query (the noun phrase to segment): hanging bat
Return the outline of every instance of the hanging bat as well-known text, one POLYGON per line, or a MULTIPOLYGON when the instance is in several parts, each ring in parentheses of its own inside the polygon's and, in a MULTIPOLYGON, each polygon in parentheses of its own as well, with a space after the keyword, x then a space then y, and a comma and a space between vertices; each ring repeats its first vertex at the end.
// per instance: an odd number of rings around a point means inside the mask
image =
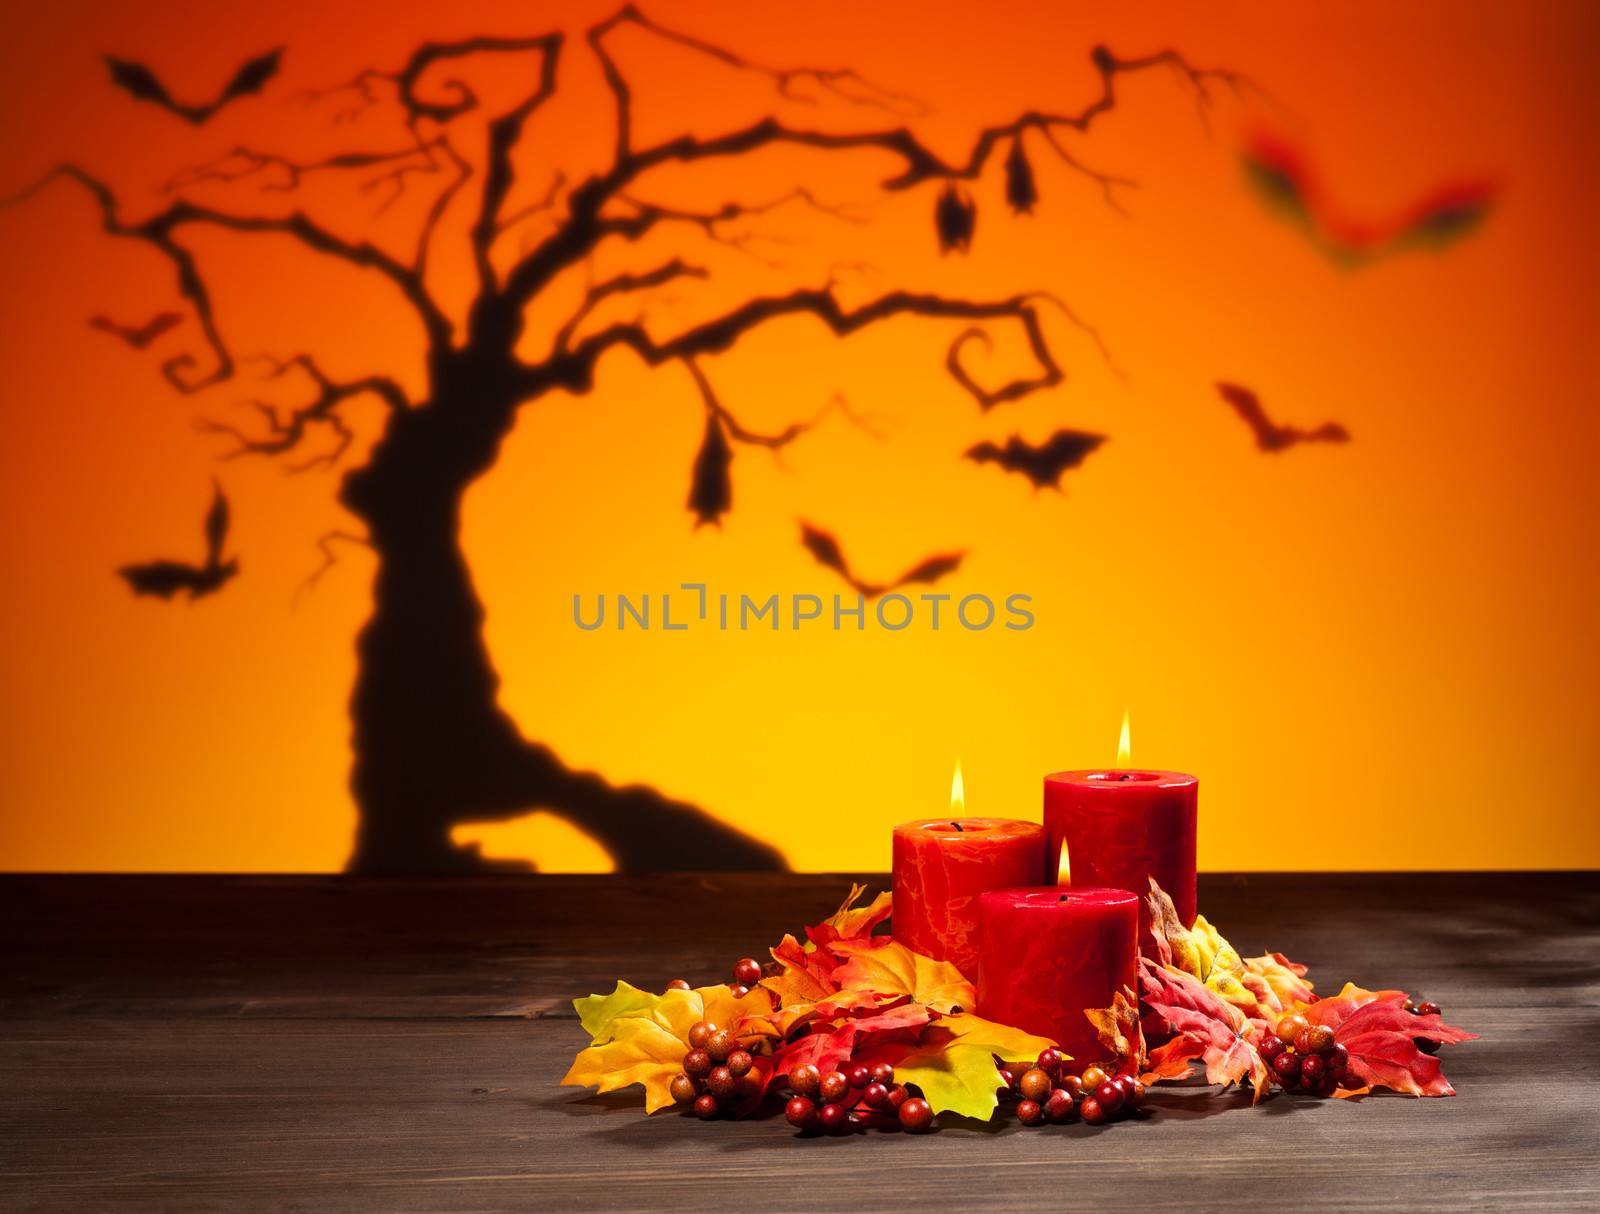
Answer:
POLYGON ((102 314, 95 315, 87 322, 91 328, 118 338, 133 349, 143 350, 182 321, 181 314, 169 311, 158 313, 141 325, 133 326, 121 324, 102 314))
POLYGON ((237 98, 259 93, 278 72, 283 48, 278 48, 247 61, 241 65, 214 101, 200 105, 188 105, 175 100, 157 76, 143 64, 107 56, 105 60, 113 82, 136 99, 156 104, 196 126, 204 123, 218 111, 237 98))
POLYGON ((995 463, 1005 471, 1018 473, 1029 478, 1036 488, 1049 486, 1060 490, 1060 478, 1066 471, 1077 467, 1105 441, 1106 436, 1073 430, 1059 430, 1037 446, 1016 435, 1011 436, 1003 447, 990 441, 980 442, 965 452, 965 457, 979 463, 995 463))
POLYGON ((852 572, 837 540, 832 534, 801 520, 801 542, 819 564, 840 574, 847 583, 865 597, 871 599, 904 585, 919 583, 931 584, 958 569, 965 555, 960 552, 933 555, 913 566, 892 582, 881 584, 862 581, 852 572))
POLYGON ((1440 187, 1386 221, 1375 223, 1354 220, 1334 207, 1323 184, 1313 176, 1304 153, 1278 137, 1258 132, 1250 137, 1241 159, 1247 182, 1267 206, 1299 228, 1313 246, 1341 268, 1358 269, 1386 256, 1418 248, 1443 249, 1470 234, 1486 218, 1498 189, 1488 180, 1467 181, 1440 187))
POLYGON ((150 595, 169 600, 180 591, 187 591, 190 601, 216 592, 240 571, 237 558, 222 561, 222 552, 229 525, 229 503, 214 480, 214 499, 204 521, 207 554, 205 564, 198 566, 183 562, 164 560, 121 567, 116 572, 125 579, 135 596, 150 595))
POLYGON ((975 231, 976 204, 969 195, 958 190, 952 181, 946 187, 936 203, 935 216, 936 230, 942 255, 954 249, 963 253, 969 250, 975 231))
POLYGON ((1292 426, 1280 426, 1269 419, 1255 392, 1242 386, 1219 381, 1216 386, 1223 399, 1231 405, 1252 431, 1259 449, 1266 452, 1279 452, 1301 442, 1348 442, 1351 435, 1340 423, 1330 421, 1311 431, 1302 431, 1292 426))
POLYGON ((690 493, 686 504, 688 509, 696 514, 695 529, 708 522, 720 525, 720 517, 731 508, 732 491, 730 469, 733 454, 717 414, 708 412, 704 436, 693 465, 690 493))
POLYGON ((1038 197, 1036 184, 1031 165, 1027 158, 1023 145, 1021 132, 1013 137, 1011 150, 1005 163, 1006 181, 1006 199, 1015 214, 1031 214, 1038 197))

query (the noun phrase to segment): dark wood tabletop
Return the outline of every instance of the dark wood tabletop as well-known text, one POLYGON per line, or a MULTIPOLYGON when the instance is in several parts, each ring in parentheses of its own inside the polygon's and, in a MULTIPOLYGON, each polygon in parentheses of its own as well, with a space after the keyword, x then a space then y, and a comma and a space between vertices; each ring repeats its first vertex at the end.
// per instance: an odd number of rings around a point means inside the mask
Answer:
POLYGON ((813 875, 549 876, 377 880, 339 877, 0 876, 6 956, 0 978, 0 1209, 608 1210, 1135 1209, 1384 1208, 1597 1209, 1600 1200, 1600 878, 1595 874, 1205 875, 1201 907, 1244 952, 1278 949, 1309 965, 1322 992, 1345 980, 1424 993, 1482 1039, 1444 1052, 1458 1097, 1433 1101, 1388 1095, 1348 1102, 1277 1096, 1257 1107, 1199 1084, 1153 1092, 1150 1119, 1097 1128, 945 1127, 928 1136, 881 1133, 799 1140, 779 1116, 708 1124, 670 1112, 644 1118, 636 1090, 604 1096, 556 1085, 584 1040, 569 1000, 625 979, 657 990, 672 977, 722 981, 731 962, 832 911, 851 878, 813 875))

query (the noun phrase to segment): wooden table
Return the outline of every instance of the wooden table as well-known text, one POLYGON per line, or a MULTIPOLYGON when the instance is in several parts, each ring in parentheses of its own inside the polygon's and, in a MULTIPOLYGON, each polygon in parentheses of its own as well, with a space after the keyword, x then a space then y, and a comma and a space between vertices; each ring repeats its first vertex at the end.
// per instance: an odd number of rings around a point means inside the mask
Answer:
POLYGON ((0 1209, 588 1210, 599 1209, 854 1211, 915 1205, 925 1210, 1407 1208, 1595 1208, 1600 1205, 1600 883, 1594 874, 1205 876, 1201 906, 1244 951, 1277 948, 1307 963, 1325 991, 1344 979, 1425 993, 1484 1039, 1446 1052, 1456 1099, 1343 1102, 1277 1097, 1256 1108, 1201 1086, 1156 1093, 1152 1120, 1106 1127, 947 1129, 926 1137, 879 1133, 800 1142, 779 1117, 709 1125, 669 1113, 645 1120, 632 1092, 602 1097, 556 1084, 583 1039, 568 1001, 623 977, 657 989, 670 978, 721 979, 731 961, 832 910, 849 878, 820 876, 527 877, 395 880, 305 877, 0 876, 6 954, 0 987, 0 1209))

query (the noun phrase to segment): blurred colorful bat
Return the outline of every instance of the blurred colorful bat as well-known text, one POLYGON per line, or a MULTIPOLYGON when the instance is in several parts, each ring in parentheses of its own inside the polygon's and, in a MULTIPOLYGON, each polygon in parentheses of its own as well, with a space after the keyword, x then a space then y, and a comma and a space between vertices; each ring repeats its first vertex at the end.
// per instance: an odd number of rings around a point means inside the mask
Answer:
POLYGON ((125 579, 135 596, 150 595, 169 600, 180 591, 187 591, 190 601, 215 592, 240 571, 237 558, 222 562, 222 551, 229 526, 229 506, 219 486, 214 480, 214 499, 203 523, 207 549, 205 564, 199 566, 183 562, 164 560, 121 567, 116 572, 125 579))
POLYGON ((118 338, 136 350, 144 350, 157 339, 180 323, 182 319, 181 314, 174 312, 160 312, 139 326, 122 325, 101 313, 91 317, 88 322, 90 327, 118 338))
POLYGON ((913 566, 892 582, 883 584, 867 582, 859 578, 852 572, 834 535, 800 520, 801 543, 820 564, 840 574, 849 585, 867 598, 873 598, 904 585, 916 583, 932 583, 958 569, 965 555, 961 552, 932 555, 913 566))
POLYGON ((189 105, 176 101, 152 70, 142 64, 107 56, 105 60, 113 82, 136 99, 156 104, 195 125, 202 124, 230 102, 240 97, 259 93, 278 72, 283 48, 278 48, 246 61, 235 73, 215 100, 201 105, 189 105))
POLYGON ((1267 206, 1301 229, 1311 244, 1341 268, 1356 269, 1392 254, 1419 248, 1443 249, 1470 234, 1487 216, 1498 189, 1488 180, 1469 181, 1440 187, 1386 222, 1370 223, 1351 219, 1331 204, 1327 190, 1311 171, 1304 153, 1279 137, 1258 132, 1250 136, 1241 159, 1248 183, 1267 206))
POLYGON ((1223 399, 1231 405, 1252 431, 1259 449, 1268 452, 1278 452, 1301 442, 1347 442, 1351 438, 1348 432, 1340 423, 1329 421, 1312 431, 1302 431, 1292 426, 1280 426, 1269 419, 1256 393, 1248 388, 1225 382, 1217 382, 1216 387, 1223 399))
POLYGON ((1059 430, 1037 446, 1016 435, 1011 436, 1003 447, 987 440, 970 448, 964 455, 978 463, 993 462, 1004 470, 1027 476, 1037 488, 1047 486, 1060 488, 1059 481, 1064 472, 1076 467, 1105 441, 1106 436, 1071 430, 1059 430))

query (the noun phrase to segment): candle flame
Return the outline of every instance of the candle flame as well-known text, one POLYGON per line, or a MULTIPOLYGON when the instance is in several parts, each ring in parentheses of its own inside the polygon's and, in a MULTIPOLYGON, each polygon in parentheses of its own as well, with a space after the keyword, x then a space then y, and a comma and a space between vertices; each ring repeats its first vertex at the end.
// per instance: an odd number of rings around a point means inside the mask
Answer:
POLYGON ((964 793, 964 784, 961 766, 959 758, 956 763, 952 780, 950 799, 950 815, 952 819, 959 819, 965 814, 964 793))
POLYGON ((1071 886, 1071 869, 1068 848, 1063 838, 1058 864, 1057 881, 1057 886, 1071 886))
POLYGON ((1131 767, 1130 718, 1126 708, 1121 726, 1116 763, 1116 768, 1121 769, 1131 767))

